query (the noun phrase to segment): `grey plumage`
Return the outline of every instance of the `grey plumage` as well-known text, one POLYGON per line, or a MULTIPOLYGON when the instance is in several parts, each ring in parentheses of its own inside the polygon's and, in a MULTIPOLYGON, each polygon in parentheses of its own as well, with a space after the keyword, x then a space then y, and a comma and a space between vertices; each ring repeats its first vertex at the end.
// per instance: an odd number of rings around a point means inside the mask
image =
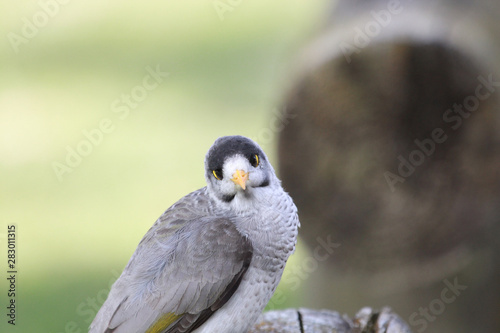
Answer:
POLYGON ((113 286, 107 300, 100 310, 90 328, 90 333, 119 332, 245 332, 256 319, 272 295, 279 281, 288 257, 294 251, 299 221, 294 203, 283 190, 266 156, 256 143, 244 137, 237 136, 220 138, 214 144, 205 159, 207 186, 184 197, 167 210, 144 236, 120 277, 113 286), (236 170, 246 176, 243 186, 236 185, 234 176, 236 170), (212 168, 220 168, 219 178, 214 175, 212 168))

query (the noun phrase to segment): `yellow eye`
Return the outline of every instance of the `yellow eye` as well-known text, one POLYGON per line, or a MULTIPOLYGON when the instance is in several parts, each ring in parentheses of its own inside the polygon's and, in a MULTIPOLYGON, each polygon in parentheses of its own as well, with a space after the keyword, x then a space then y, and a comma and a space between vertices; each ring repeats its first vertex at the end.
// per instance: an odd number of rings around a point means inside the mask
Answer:
POLYGON ((259 164, 259 156, 256 154, 254 155, 250 158, 250 162, 253 167, 257 167, 259 164))
POLYGON ((216 179, 218 180, 222 180, 223 178, 222 170, 218 169, 217 170, 213 170, 213 174, 216 179))

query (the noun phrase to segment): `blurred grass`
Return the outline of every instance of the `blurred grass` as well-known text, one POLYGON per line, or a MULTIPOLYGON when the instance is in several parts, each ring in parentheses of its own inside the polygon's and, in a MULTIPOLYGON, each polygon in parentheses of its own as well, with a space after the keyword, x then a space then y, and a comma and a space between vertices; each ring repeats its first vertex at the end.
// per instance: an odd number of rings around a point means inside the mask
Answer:
MULTIPOLYGON (((182 196, 204 185, 203 160, 206 151, 217 137, 230 134, 240 134, 256 138, 267 127, 279 102, 297 51, 315 27, 325 8, 325 2, 285 1, 243 1, 220 20, 212 1, 173 1, 136 3, 116 1, 101 2, 94 0, 60 5, 57 12, 16 54, 6 37, 0 43, 0 212, 2 222, 0 236, 5 235, 7 224, 18 224, 18 321, 16 327, 7 326, 5 318, 0 325, 0 331, 39 332, 85 332, 96 311, 89 312, 88 299, 103 297, 110 283, 123 268, 141 238, 160 214, 182 196), (81 131, 95 129, 103 118, 110 118, 114 127, 72 173, 64 175, 61 183, 51 167, 54 161, 64 163, 67 145, 74 149, 85 138, 81 131), (111 109, 112 102, 141 83, 148 66, 169 72, 169 76, 122 121, 111 109)), ((3 2, 0 9, 0 36, 21 35, 24 17, 30 20, 42 10, 38 1, 3 2)), ((293 290, 284 290, 288 295, 283 306, 300 306, 300 296, 293 290)), ((275 164, 274 142, 260 142, 275 164)), ((6 304, 6 284, 2 278, 1 304, 6 304)), ((3 272, 7 260, 1 259, 3 272)))

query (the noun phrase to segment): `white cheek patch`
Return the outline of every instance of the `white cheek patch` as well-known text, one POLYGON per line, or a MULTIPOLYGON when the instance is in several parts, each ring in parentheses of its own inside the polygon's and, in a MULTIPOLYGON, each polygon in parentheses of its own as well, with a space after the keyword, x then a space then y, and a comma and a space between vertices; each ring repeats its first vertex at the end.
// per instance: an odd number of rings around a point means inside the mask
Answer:
POLYGON ((224 180, 219 182, 220 190, 222 194, 229 195, 234 194, 236 186, 228 177, 228 179, 224 178, 224 180))

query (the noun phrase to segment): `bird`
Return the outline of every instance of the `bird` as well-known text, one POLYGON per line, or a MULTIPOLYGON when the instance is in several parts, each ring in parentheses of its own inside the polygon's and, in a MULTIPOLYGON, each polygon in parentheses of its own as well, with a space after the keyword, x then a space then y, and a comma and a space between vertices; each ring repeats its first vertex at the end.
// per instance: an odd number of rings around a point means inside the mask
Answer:
POLYGON ((297 209, 291 197, 285 192, 267 156, 256 142, 246 137, 236 135, 219 137, 210 148, 205 157, 205 174, 206 186, 188 194, 175 203, 163 213, 143 237, 122 273, 113 285, 106 300, 90 326, 89 333, 209 333, 246 333, 257 319, 272 296, 280 280, 288 258, 294 252, 300 225, 297 209))

